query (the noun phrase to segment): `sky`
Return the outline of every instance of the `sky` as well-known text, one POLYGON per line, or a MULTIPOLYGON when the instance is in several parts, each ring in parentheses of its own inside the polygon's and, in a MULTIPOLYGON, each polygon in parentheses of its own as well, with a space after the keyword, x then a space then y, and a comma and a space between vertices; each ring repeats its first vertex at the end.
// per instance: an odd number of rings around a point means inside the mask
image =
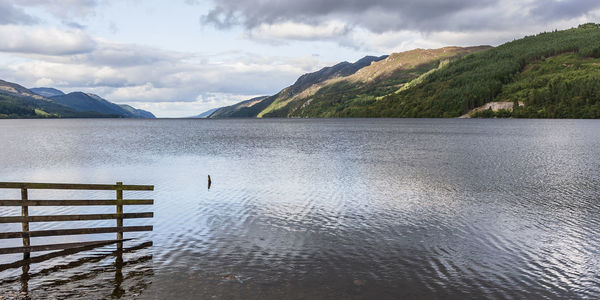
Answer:
POLYGON ((380 55, 420 48, 428 49, 449 46, 498 45, 524 36, 557 29, 565 29, 589 22, 600 23, 600 0, 290 0, 145 0, 0 0, 0 79, 20 84, 26 87, 53 87, 66 92, 81 91, 96 94, 115 103, 124 103, 153 112, 157 117, 185 117, 199 114, 209 109, 228 105, 257 96, 271 95, 292 84, 300 75, 344 61, 355 61, 367 55, 380 55))

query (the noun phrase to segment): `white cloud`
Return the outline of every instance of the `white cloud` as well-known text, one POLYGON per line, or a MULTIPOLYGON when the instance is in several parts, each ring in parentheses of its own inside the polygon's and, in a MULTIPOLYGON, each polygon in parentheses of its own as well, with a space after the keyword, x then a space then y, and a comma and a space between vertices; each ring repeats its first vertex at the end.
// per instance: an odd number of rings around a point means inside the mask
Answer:
POLYGON ((51 78, 43 77, 45 78, 38 78, 40 79, 36 80, 35 85, 39 87, 48 87, 53 86, 57 83, 51 78))
POLYGON ((315 25, 288 21, 285 22, 272 24, 262 24, 250 30, 248 36, 253 39, 267 41, 298 40, 325 40, 339 37, 340 35, 344 35, 350 30, 347 24, 337 21, 330 21, 315 25))
POLYGON ((148 101, 167 100, 171 99, 176 92, 175 87, 171 88, 161 88, 155 87, 152 82, 147 82, 140 85, 121 87, 116 88, 111 91, 106 97, 112 99, 121 99, 141 101, 148 101))
POLYGON ((267 0, 256 2, 237 0, 213 0, 213 7, 202 18, 203 23, 215 25, 217 29, 230 28, 239 28, 246 31, 246 37, 254 41, 276 44, 284 44, 294 41, 330 41, 344 47, 364 51, 382 52, 412 49, 418 47, 439 47, 449 45, 471 45, 488 44, 497 45, 509 40, 546 30, 569 28, 585 22, 597 22, 599 16, 600 2, 596 0, 441 0, 399 1, 382 0, 360 1, 332 0, 328 1, 314 0, 297 1, 293 0, 267 0))
POLYGON ((91 14, 94 14, 95 10, 100 3, 107 1, 99 0, 17 0, 19 1, 11 0, 3 0, 11 2, 15 5, 26 7, 41 7, 50 13, 58 17, 63 19, 77 17, 84 17, 91 14))
POLYGON ((83 53, 92 51, 96 45, 94 40, 81 30, 64 31, 53 28, 31 27, 24 27, 13 25, 0 26, 0 51, 7 52, 36 54, 53 55, 65 55, 83 53))
POLYGON ((250 99, 256 97, 256 95, 245 95, 221 93, 205 93, 198 96, 196 100, 191 102, 183 101, 172 101, 150 102, 127 102, 138 108, 154 112, 157 117, 162 117, 166 118, 173 117, 191 117, 217 107, 232 105, 241 101, 250 99))

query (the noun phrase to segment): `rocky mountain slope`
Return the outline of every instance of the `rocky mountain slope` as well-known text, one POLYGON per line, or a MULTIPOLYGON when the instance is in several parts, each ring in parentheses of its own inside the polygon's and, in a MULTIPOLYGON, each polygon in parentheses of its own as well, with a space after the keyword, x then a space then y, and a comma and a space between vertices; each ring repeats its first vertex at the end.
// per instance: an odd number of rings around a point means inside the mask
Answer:
POLYGON ((442 62, 461 57, 465 55, 490 48, 489 46, 467 48, 453 47, 431 50, 420 49, 378 57, 368 56, 352 64, 346 62, 322 69, 316 72, 303 75, 291 86, 284 89, 274 96, 258 98, 245 101, 229 107, 221 108, 212 114, 209 118, 240 117, 294 117, 298 116, 329 117, 342 107, 352 106, 354 102, 375 101, 376 97, 383 96, 398 90, 405 84, 438 67, 442 62))
POLYGON ((253 117, 262 116, 261 113, 275 102, 277 103, 289 98, 293 97, 297 94, 316 84, 335 78, 347 76, 352 74, 376 61, 384 60, 388 56, 382 56, 378 57, 372 56, 367 56, 353 63, 343 62, 330 67, 325 67, 318 71, 302 75, 294 84, 284 89, 277 94, 273 96, 260 97, 247 100, 231 106, 221 108, 210 115, 210 118, 243 117, 253 117))

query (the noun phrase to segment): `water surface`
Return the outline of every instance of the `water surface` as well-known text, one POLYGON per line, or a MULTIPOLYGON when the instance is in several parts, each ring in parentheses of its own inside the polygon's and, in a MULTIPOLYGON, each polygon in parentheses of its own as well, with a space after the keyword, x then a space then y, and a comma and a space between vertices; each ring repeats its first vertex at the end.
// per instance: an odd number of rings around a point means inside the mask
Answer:
MULTIPOLYGON (((11 268, 0 272, 0 294, 9 297, 53 298, 232 299, 285 299, 512 298, 600 298, 600 121, 561 120, 465 120, 345 119, 341 120, 0 120, 0 181, 154 184, 155 192, 125 192, 125 198, 155 198, 154 207, 126 207, 126 212, 154 210, 153 220, 125 220, 125 225, 154 224, 153 233, 124 233, 136 239, 125 244, 131 249, 117 256, 113 245, 32 264, 24 277, 22 268, 11 268), (207 177, 212 176, 212 188, 207 190, 207 177)), ((92 198, 101 199, 114 197, 114 192, 30 191, 30 199, 92 198)), ((45 208, 32 208, 29 214, 112 212, 115 208, 45 208)), ((32 230, 89 226, 114 226, 112 221, 31 224, 32 230)), ((113 238, 102 234, 91 237, 75 236, 32 240, 33 244, 51 241, 60 242, 113 238)), ((19 191, 0 191, 0 199, 19 199, 19 191)), ((21 224, 0 224, 0 231, 18 231, 21 224)), ((0 265, 21 259, 20 255, 2 255, 0 265)), ((0 215, 17 215, 20 208, 0 208, 0 215)), ((1 240, 2 246, 20 246, 20 240, 1 240)))

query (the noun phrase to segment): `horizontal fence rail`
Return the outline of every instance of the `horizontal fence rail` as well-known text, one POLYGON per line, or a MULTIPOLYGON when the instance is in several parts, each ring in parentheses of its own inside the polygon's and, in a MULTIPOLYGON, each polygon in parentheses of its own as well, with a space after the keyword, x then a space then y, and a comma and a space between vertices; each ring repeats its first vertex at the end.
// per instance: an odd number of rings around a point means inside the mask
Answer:
MULTIPOLYGON (((22 205, 31 206, 106 206, 108 205, 113 206, 118 204, 116 200, 30 200, 26 201, 18 200, 0 200, 0 206, 24 206, 22 205)), ((129 199, 121 201, 123 205, 152 205, 155 201, 151 199, 129 199)))
POLYGON ((139 191, 150 191, 154 190, 154 186, 150 185, 122 185, 114 184, 116 185, 100 184, 79 184, 57 183, 27 183, 5 182, 0 182, 0 188, 7 189, 55 189, 78 190, 116 190, 139 191))
POLYGON ((23 247, 0 248, 0 254, 24 253, 24 259, 29 259, 30 252, 42 251, 61 250, 74 248, 103 246, 116 243, 121 250, 123 241, 129 240, 123 238, 123 232, 133 232, 152 231, 154 226, 123 226, 123 219, 152 218, 154 214, 149 212, 123 213, 123 205, 154 205, 154 199, 123 199, 123 191, 154 191, 154 185, 123 185, 121 181, 113 185, 107 184, 84 184, 50 183, 0 182, 0 189, 21 189, 21 200, 0 200, 0 207, 21 207, 21 216, 0 216, 0 223, 22 223, 22 231, 14 232, 0 232, 0 239, 22 238, 23 247), (105 190, 116 190, 116 199, 102 200, 88 200, 84 199, 70 200, 30 200, 28 196, 28 189, 63 190, 88 190, 92 191, 105 190), (29 206, 115 206, 117 213, 65 215, 47 215, 29 216, 29 206), (92 234, 99 234, 102 233, 116 233, 116 239, 112 240, 95 241, 42 245, 30 245, 30 237, 41 237, 92 234), (116 220, 116 227, 76 228, 29 231, 29 223, 36 222, 60 222, 98 220, 112 220, 116 220))
POLYGON ((132 213, 98 214, 67 215, 55 215, 33 216, 22 216, 0 217, 0 223, 11 223, 34 222, 44 222, 67 221, 79 221, 98 220, 121 219, 144 218, 153 218, 153 212, 145 212, 143 213, 132 213))

